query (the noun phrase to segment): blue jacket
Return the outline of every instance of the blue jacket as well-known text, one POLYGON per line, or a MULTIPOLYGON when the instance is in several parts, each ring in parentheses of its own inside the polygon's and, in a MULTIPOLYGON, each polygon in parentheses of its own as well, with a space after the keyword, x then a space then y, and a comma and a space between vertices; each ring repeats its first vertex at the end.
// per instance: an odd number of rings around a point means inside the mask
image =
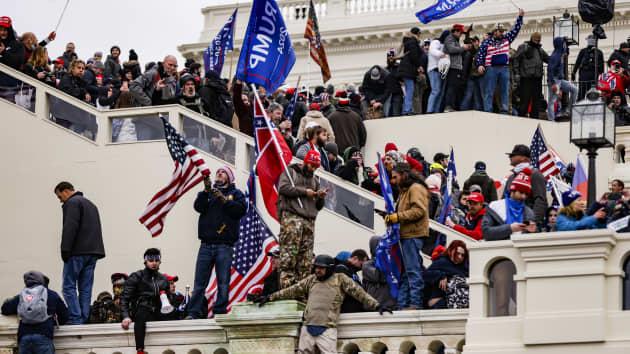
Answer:
POLYGON ((549 58, 548 67, 547 69, 548 71, 547 75, 549 84, 553 84, 557 80, 564 80, 564 55, 567 51, 565 41, 565 39, 561 37, 557 37, 553 39, 554 50, 549 58))
POLYGON ((198 237, 202 242, 212 244, 223 244, 233 246, 238 239, 240 218, 245 215, 247 207, 247 202, 243 193, 239 190, 235 188, 234 184, 230 184, 229 186, 221 190, 226 200, 224 203, 220 201, 212 194, 205 191, 199 192, 194 204, 194 209, 200 213, 198 224, 198 237))
POLYGON ((606 227, 605 221, 598 219, 593 216, 583 216, 582 218, 578 219, 573 218, 561 213, 562 214, 558 214, 557 223, 557 231, 570 231, 592 229, 600 229, 606 227))
MULTIPOLYGON (((68 319, 68 310, 65 304, 56 292, 48 289, 47 306, 48 313, 51 317, 45 322, 38 324, 25 324, 20 321, 18 329, 18 342, 22 336, 32 334, 40 334, 52 339, 56 322, 60 325, 62 325, 66 323, 68 319)), ((0 309, 3 316, 17 315, 20 294, 19 294, 14 297, 5 301, 0 309)))

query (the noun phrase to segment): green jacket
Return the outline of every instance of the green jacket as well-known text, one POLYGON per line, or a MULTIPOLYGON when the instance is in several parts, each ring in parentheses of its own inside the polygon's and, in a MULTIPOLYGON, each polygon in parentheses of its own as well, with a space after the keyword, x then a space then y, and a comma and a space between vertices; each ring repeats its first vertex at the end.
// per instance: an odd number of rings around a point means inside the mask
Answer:
POLYGON ((346 275, 341 273, 335 273, 324 281, 319 281, 315 275, 311 275, 294 285, 274 293, 270 297, 270 301, 307 297, 308 299, 304 315, 304 325, 324 326, 330 328, 336 327, 339 318, 340 310, 346 294, 351 296, 363 304, 366 308, 377 309, 379 305, 378 301, 365 292, 359 285, 346 275))

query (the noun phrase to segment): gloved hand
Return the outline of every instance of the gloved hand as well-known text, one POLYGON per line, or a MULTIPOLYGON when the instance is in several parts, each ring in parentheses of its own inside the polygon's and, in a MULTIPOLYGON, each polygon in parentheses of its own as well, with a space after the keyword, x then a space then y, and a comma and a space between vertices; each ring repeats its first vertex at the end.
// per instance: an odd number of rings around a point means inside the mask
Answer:
POLYGON ((225 203, 226 199, 222 192, 221 191, 217 189, 212 189, 214 190, 211 190, 212 195, 219 201, 222 203, 225 203))
POLYGON ((390 306, 380 305, 379 304, 378 311, 380 315, 382 315, 386 312, 390 312, 388 313, 393 314, 393 311, 391 307, 390 306))
POLYGON ((394 213, 386 215, 384 219, 386 224, 390 225, 393 224, 398 223, 398 217, 397 213, 394 213))
POLYGON ((261 307, 265 305, 266 303, 270 301, 270 297, 268 295, 266 296, 260 296, 253 300, 253 302, 258 304, 259 307, 261 307))

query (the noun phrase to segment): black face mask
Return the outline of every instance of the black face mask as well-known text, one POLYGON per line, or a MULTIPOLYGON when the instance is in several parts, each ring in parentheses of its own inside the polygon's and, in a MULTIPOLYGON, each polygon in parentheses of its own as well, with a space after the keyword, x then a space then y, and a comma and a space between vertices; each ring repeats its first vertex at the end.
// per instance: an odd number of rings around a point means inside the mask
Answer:
POLYGON ((303 165, 302 168, 302 174, 307 177, 312 177, 314 173, 310 171, 306 165, 303 165))

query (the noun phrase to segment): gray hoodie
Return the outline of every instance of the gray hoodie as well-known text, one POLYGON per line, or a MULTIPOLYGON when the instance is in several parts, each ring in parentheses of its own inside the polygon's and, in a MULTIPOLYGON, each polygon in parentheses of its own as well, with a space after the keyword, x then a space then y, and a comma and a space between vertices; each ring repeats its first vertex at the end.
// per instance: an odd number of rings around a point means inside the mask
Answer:
POLYGON ((444 42, 444 46, 443 51, 450 55, 450 68, 452 69, 463 70, 462 53, 466 50, 460 45, 459 38, 454 38, 453 34, 449 34, 446 38, 444 42))

